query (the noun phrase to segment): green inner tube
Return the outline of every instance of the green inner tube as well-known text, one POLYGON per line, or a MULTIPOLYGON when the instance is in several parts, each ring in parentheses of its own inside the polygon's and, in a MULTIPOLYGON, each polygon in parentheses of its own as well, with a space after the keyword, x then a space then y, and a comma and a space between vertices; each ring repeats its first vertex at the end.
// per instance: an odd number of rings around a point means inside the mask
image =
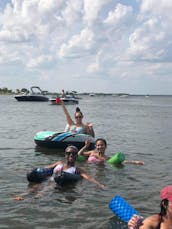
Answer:
POLYGON ((125 159, 125 155, 123 153, 119 152, 120 153, 117 153, 114 155, 109 159, 108 160, 107 162, 111 164, 121 164, 125 159))

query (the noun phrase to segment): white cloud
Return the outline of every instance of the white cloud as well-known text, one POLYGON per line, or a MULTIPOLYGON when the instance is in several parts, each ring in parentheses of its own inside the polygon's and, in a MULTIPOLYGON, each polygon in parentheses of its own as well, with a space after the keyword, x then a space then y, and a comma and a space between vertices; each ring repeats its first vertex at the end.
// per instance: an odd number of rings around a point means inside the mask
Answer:
POLYGON ((89 28, 84 28, 79 34, 72 36, 70 40, 69 40, 67 44, 63 43, 61 47, 59 52, 59 56, 62 57, 69 56, 74 54, 74 57, 76 53, 77 57, 79 53, 79 56, 81 52, 86 52, 90 50, 93 44, 93 41, 94 35, 91 30, 87 29, 89 28))
MULTIPOLYGON (((133 92, 134 86, 142 91, 149 85, 151 94, 151 88, 148 79, 157 83, 157 91, 162 90, 160 81, 163 79, 164 84, 169 82, 170 76, 172 56, 172 33, 170 29, 172 21, 171 10, 172 12, 172 2, 165 0, 146 0, 143 1, 129 0, 125 6, 124 1, 100 0, 35 0, 13 0, 5 5, 0 3, 0 72, 5 70, 5 64, 7 75, 9 72, 8 67, 14 66, 23 76, 23 82, 30 81, 24 77, 30 77, 38 82, 46 84, 50 90, 57 90, 56 84, 60 89, 70 85, 66 82, 70 81, 71 87, 80 88, 80 83, 84 81, 85 91, 90 89, 85 82, 88 80, 89 84, 96 85, 98 81, 102 86, 94 87, 95 90, 112 91, 128 87, 128 92, 133 92), (36 77, 31 76, 32 72, 36 77), (122 86, 125 80, 125 87, 122 86), (141 82, 142 87, 138 86, 141 82)), ((17 81, 9 76, 6 87, 13 82, 13 87, 17 88, 17 81)), ((4 79, 2 74, 0 79, 4 83, 4 79)), ((152 93, 155 92, 155 87, 152 87, 152 93)))
POLYGON ((103 6, 107 4, 110 1, 108 0, 93 0, 95 1, 89 0, 83 0, 84 4, 84 20, 87 25, 92 25, 97 18, 98 16, 99 11, 101 10, 103 6))
POLYGON ((95 73, 99 71, 101 67, 100 64, 100 58, 102 53, 100 50, 96 56, 95 62, 91 63, 87 68, 87 72, 90 73, 95 73))
POLYGON ((149 13, 155 16, 155 15, 164 17, 168 17, 170 18, 172 17, 170 11, 171 13, 172 3, 170 0, 162 0, 158 1, 158 3, 157 5, 157 1, 153 0, 142 0, 141 5, 141 12, 144 13, 149 13))
POLYGON ((148 1, 147 0, 142 2, 141 9, 138 19, 139 19, 139 23, 135 29, 135 31, 131 34, 129 38, 130 46, 128 50, 129 58, 133 58, 137 60, 154 61, 159 61, 168 62, 172 60, 171 49, 171 41, 172 35, 170 31, 169 32, 169 27, 171 23, 171 15, 168 14, 169 8, 172 9, 172 4, 168 1, 159 1, 158 4, 154 0, 148 1))
POLYGON ((33 59, 30 59, 28 63, 27 62, 27 67, 32 68, 38 67, 41 66, 44 67, 42 68, 46 67, 47 63, 50 63, 48 62, 52 61, 52 57, 47 55, 48 56, 44 55, 41 55, 43 56, 39 56, 33 59))
POLYGON ((118 23, 124 22, 128 24, 130 20, 130 22, 131 22, 133 11, 131 6, 125 6, 121 4, 117 4, 116 8, 112 11, 111 10, 108 14, 108 16, 104 21, 105 24, 110 24, 108 25, 114 26, 116 24, 120 24, 118 23))
POLYGON ((68 0, 70 1, 66 2, 66 7, 62 10, 62 14, 61 12, 63 18, 66 23, 66 25, 70 26, 74 24, 75 23, 76 23, 76 25, 82 16, 82 1, 80 0, 68 0))

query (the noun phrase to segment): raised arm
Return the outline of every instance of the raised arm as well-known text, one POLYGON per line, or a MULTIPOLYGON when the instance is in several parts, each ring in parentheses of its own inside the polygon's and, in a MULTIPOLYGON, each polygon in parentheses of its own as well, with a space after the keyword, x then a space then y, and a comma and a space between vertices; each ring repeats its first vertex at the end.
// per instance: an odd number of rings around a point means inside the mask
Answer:
POLYGON ((122 163, 129 164, 142 165, 144 165, 144 162, 142 161, 133 160, 129 161, 128 160, 124 160, 124 162, 122 163))
POLYGON ((90 144, 90 142, 91 141, 87 140, 86 139, 85 144, 78 152, 78 155, 83 155, 89 157, 87 156, 91 156, 89 155, 94 151, 86 151, 90 144))
POLYGON ((62 99, 61 102, 62 108, 66 117, 66 120, 69 126, 73 125, 74 124, 73 120, 72 120, 70 115, 64 104, 64 102, 62 99))

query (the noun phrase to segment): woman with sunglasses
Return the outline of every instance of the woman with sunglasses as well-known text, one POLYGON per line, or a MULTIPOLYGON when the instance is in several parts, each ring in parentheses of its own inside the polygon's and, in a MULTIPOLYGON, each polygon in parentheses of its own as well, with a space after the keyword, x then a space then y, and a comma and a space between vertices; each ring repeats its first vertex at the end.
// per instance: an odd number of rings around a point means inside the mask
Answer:
POLYGON ((91 137, 95 137, 94 129, 93 128, 93 124, 89 122, 89 123, 84 124, 82 121, 83 117, 83 115, 79 108, 77 106, 76 111, 74 115, 76 116, 74 116, 75 118, 75 123, 72 119, 66 107, 65 106, 63 101, 61 99, 61 103, 65 116, 66 116, 67 126, 65 129, 65 132, 71 132, 87 134, 93 136, 91 137))
MULTIPOLYGON (((64 172, 71 174, 76 174, 81 176, 81 178, 88 180, 98 186, 99 188, 104 189, 105 187, 104 185, 98 182, 98 181, 87 174, 84 169, 74 166, 78 155, 78 150, 75 146, 71 145, 72 146, 68 146, 65 150, 65 154, 66 162, 62 161, 58 161, 48 166, 45 167, 51 169, 53 169, 53 174, 50 178, 50 182, 48 186, 44 186, 44 188, 40 191, 37 193, 36 197, 41 197, 44 193, 46 191, 55 187, 56 176, 61 173, 64 172)), ((40 190, 41 183, 39 183, 34 185, 28 190, 30 191, 20 194, 20 196, 15 197, 14 200, 24 200, 24 196, 29 195, 27 194, 32 193, 39 189, 40 190)))
POLYGON ((86 179, 95 184, 99 187, 103 189, 106 187, 100 183, 96 180, 90 176, 81 168, 75 166, 75 164, 78 154, 78 150, 75 146, 71 145, 72 146, 68 146, 65 150, 65 154, 66 162, 60 161, 58 161, 46 167, 47 168, 53 168, 53 174, 51 178, 52 181, 56 176, 58 173, 65 172, 72 174, 77 174, 81 176, 82 178, 86 179))

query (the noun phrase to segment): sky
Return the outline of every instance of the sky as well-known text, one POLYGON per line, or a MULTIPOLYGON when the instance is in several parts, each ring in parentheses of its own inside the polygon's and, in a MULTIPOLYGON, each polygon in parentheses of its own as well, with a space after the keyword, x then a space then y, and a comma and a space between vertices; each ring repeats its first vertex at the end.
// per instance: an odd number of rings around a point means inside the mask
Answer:
POLYGON ((70 91, 74 90, 80 93, 84 92, 146 94, 172 94, 172 0, 166 0, 86 0, 0 0, 0 88, 6 87, 13 90, 24 88, 28 89, 32 86, 40 86, 41 90, 46 90, 52 92, 60 92, 62 89, 70 91))

